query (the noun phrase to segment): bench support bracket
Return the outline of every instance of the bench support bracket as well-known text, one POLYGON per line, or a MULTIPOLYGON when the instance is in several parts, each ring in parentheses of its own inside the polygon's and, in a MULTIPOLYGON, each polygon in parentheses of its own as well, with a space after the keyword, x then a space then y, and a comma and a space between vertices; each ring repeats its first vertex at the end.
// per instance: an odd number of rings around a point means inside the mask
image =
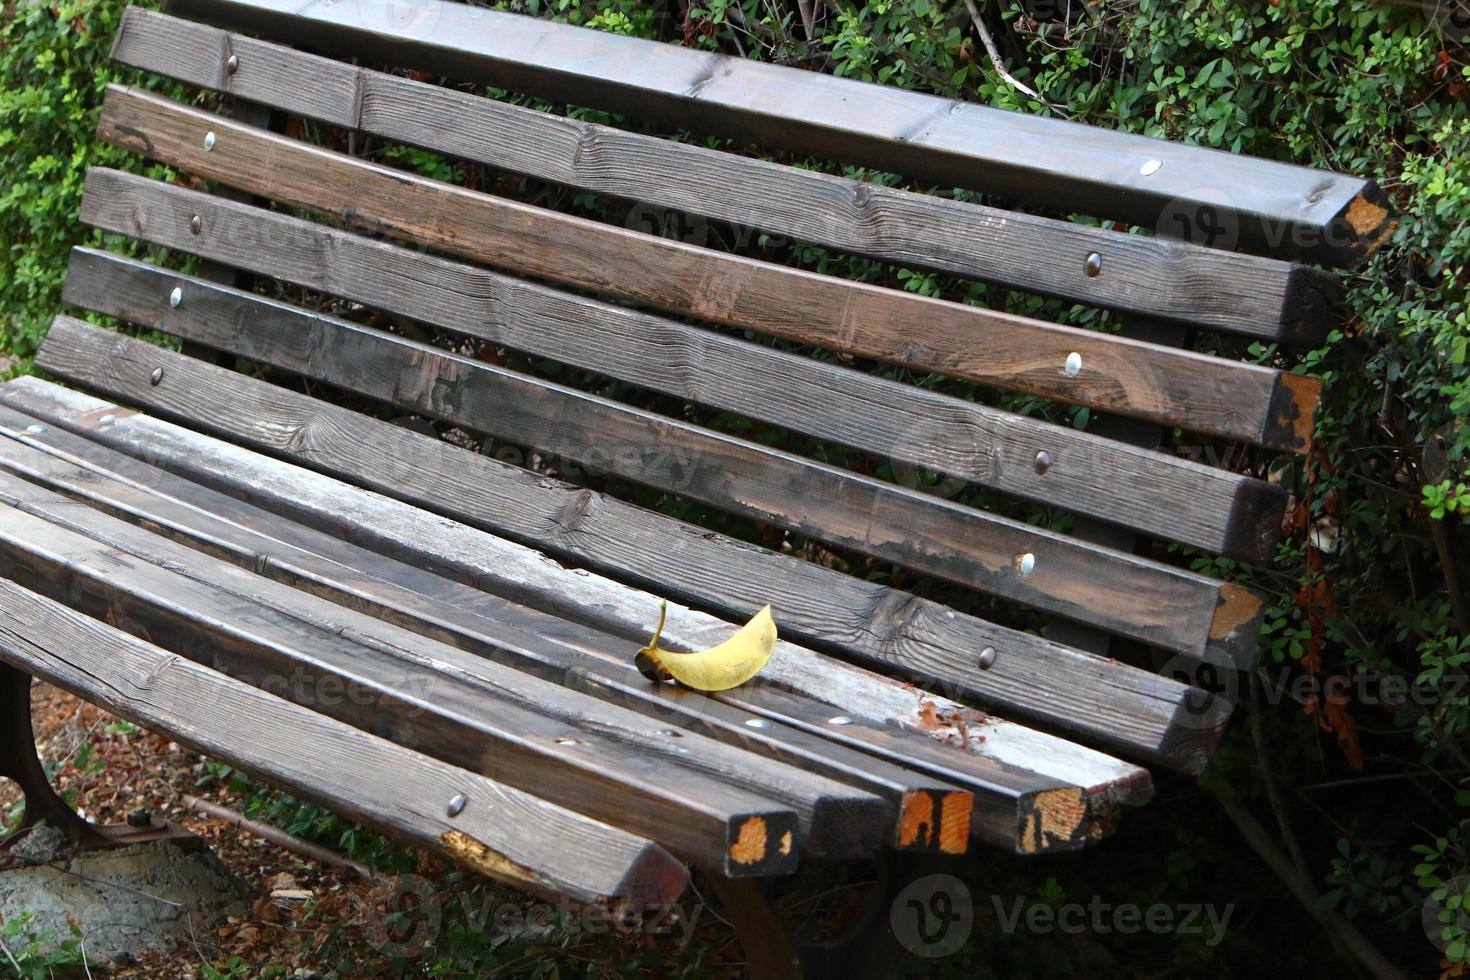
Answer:
POLYGON ((0 778, 9 778, 18 784, 24 796, 25 805, 23 821, 15 833, 0 839, 0 853, 42 823, 62 831, 74 845, 84 848, 115 848, 152 840, 188 836, 169 826, 121 827, 102 827, 80 817, 56 792, 36 751, 30 703, 31 676, 7 664, 0 663, 0 778))
POLYGON ((746 955, 748 974, 755 980, 802 980, 839 977, 843 980, 882 980, 889 977, 904 952, 890 925, 890 912, 901 891, 913 881, 945 865, 936 856, 884 851, 877 861, 877 878, 843 935, 834 941, 816 942, 796 935, 779 915, 768 882, 759 878, 733 879, 710 873, 704 878, 721 901, 724 916, 735 927, 746 955))

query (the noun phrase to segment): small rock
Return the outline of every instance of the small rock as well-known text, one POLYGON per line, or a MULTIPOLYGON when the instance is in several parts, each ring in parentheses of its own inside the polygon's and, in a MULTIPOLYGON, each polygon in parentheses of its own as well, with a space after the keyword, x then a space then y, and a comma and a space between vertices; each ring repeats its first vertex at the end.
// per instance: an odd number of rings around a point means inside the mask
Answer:
POLYGON ((63 832, 46 824, 41 824, 32 828, 9 848, 11 855, 31 862, 50 862, 61 856, 69 846, 69 840, 63 832))

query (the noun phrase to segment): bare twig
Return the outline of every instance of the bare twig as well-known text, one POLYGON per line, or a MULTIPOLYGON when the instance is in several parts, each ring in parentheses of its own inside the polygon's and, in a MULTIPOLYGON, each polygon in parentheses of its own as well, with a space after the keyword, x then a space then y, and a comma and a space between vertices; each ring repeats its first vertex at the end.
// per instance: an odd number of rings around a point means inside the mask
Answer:
POLYGON ((1013 77, 1004 66, 998 49, 993 38, 983 20, 974 0, 963 0, 976 30, 985 49, 992 66, 1000 77, 1007 83, 1019 91, 1047 105, 1053 105, 1033 89, 1013 77))
POLYGON ((15 970, 18 976, 25 976, 20 965, 2 939, 0 939, 0 952, 3 952, 5 956, 15 970))
POLYGON ((1217 793, 1216 797, 1224 811, 1260 858, 1328 932, 1335 937, 1357 962, 1372 975, 1380 980, 1407 980, 1407 976, 1366 940, 1358 930, 1338 914, 1320 907, 1317 893, 1308 879, 1298 871, 1288 856, 1276 845, 1271 836, 1247 809, 1217 793))
POLYGON ((191 796, 184 796, 183 803, 190 809, 215 819, 221 820, 287 850, 325 865, 352 872, 366 880, 376 880, 380 877, 364 866, 317 844, 302 840, 277 828, 251 820, 235 810, 191 796))

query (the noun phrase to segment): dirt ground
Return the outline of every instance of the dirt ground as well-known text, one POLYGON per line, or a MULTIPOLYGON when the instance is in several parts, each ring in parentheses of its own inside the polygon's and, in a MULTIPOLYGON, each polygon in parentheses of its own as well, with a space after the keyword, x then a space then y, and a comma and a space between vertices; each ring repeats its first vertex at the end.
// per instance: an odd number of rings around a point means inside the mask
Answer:
MULTIPOLYGON (((47 685, 37 685, 32 692, 34 728, 42 759, 49 764, 65 762, 54 778, 60 791, 76 793, 73 802, 87 818, 101 824, 122 823, 133 810, 144 808, 204 839, 212 850, 248 887, 254 908, 248 917, 232 917, 212 931, 197 935, 169 956, 153 955, 111 971, 111 977, 168 980, 205 977, 207 964, 218 970, 234 956, 249 964, 279 964, 285 974, 312 975, 314 939, 326 940, 331 919, 349 919, 373 898, 371 887, 356 876, 316 864, 219 821, 202 818, 181 808, 185 794, 235 807, 241 807, 210 774, 201 757, 160 736, 140 730, 120 731, 109 729, 118 719, 47 685), (313 914, 308 909, 303 892, 310 892, 313 914), (288 898, 272 897, 272 893, 292 893, 288 898)), ((0 781, 0 816, 19 802, 19 792, 10 781, 0 781)))

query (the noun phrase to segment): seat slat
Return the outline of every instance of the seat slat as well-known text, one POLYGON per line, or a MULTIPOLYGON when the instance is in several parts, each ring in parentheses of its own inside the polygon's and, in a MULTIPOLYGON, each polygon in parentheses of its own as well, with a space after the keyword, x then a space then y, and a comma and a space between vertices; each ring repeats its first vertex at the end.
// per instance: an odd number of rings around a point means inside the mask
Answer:
POLYGON ((147 636, 167 649, 453 765, 471 768, 635 833, 650 834, 681 857, 734 876, 786 874, 795 868, 799 843, 807 854, 858 857, 878 846, 887 817, 877 797, 690 735, 673 740, 647 721, 600 700, 580 695, 416 636, 410 649, 394 646, 391 626, 331 605, 330 618, 320 618, 311 607, 328 603, 170 544, 75 502, 61 501, 28 483, 0 476, 0 549, 16 582, 147 636))
MULTIPOLYGON (((280 368, 449 423, 504 438, 616 475, 1041 609, 1082 620, 1167 649, 1191 650, 1216 617, 1223 596, 1220 582, 1162 564, 1112 551, 942 499, 454 354, 378 331, 247 294, 219 291, 230 300, 230 316, 199 302, 181 305, 157 325, 176 336, 280 368)), ((90 345, 97 360, 86 362, 75 342, 82 324, 59 317, 36 361, 43 369, 91 383, 126 373, 128 366, 106 362, 107 335, 90 345)))
POLYGON ((475 261, 728 325, 884 359, 915 370, 937 371, 1063 401, 1282 448, 1307 449, 1319 385, 1304 377, 868 285, 704 249, 498 198, 324 150, 134 90, 114 87, 107 93, 99 136, 190 172, 374 231, 383 231, 475 261), (1081 372, 1069 375, 1064 366, 1073 352, 1081 356, 1081 372), (203 146, 210 131, 217 136, 209 151, 203 146))
MULTIPOLYGON (((904 792, 900 834, 914 830, 914 821, 937 808, 945 819, 940 828, 941 842, 952 832, 951 818, 963 819, 948 788, 956 784, 975 797, 973 830, 977 839, 1012 850, 1053 849, 1081 846, 1100 832, 1104 815, 1120 799, 1136 799, 1143 788, 1132 784, 1139 770, 1108 771, 1105 765, 1056 770, 1086 783, 1084 790, 1052 774, 1043 774, 935 742, 931 735, 871 722, 858 714, 848 726, 811 725, 812 716, 827 721, 839 711, 857 710, 821 705, 796 692, 782 692, 780 709, 772 703, 776 688, 758 685, 706 697, 666 687, 647 687, 643 685, 664 709, 690 701, 704 724, 725 718, 718 706, 728 704, 741 710, 742 745, 763 737, 779 741, 783 751, 804 745, 803 734, 822 749, 822 766, 840 768, 839 780, 851 783, 858 775, 845 764, 862 765, 862 779, 904 792), (1047 837, 1039 842, 1022 833, 1038 821, 1037 811, 1051 795, 1074 795, 1081 790, 1082 802, 1071 823, 1047 821, 1047 837), (753 709, 776 724, 766 728, 746 727, 753 709), (862 747, 861 761, 847 746, 851 743, 862 747), (1110 785, 1119 778, 1128 785, 1110 785)), ((468 641, 479 653, 499 657, 506 651, 487 649, 506 622, 537 631, 543 638, 561 640, 568 650, 587 639, 587 627, 507 604, 482 588, 460 585, 420 569, 356 547, 334 537, 289 523, 280 514, 263 512, 272 534, 286 532, 294 539, 304 534, 314 549, 325 543, 334 560, 317 580, 315 590, 348 599, 339 589, 349 589, 351 604, 383 610, 384 618, 412 627, 411 618, 439 639, 450 634, 468 641), (412 588, 385 592, 376 587, 380 575, 406 579, 412 588), (332 584, 359 571, 362 578, 338 585, 332 584), (338 559, 345 563, 334 571, 330 568, 338 559), (417 593, 427 579, 434 584, 417 593)), ((169 525, 178 528, 199 518, 173 519, 156 509, 178 493, 229 518, 209 525, 232 538, 243 531, 236 522, 249 519, 250 505, 183 480, 125 455, 118 472, 151 488, 134 490, 154 503, 135 510, 132 517, 147 511, 149 526, 169 525)), ((187 454, 201 443, 196 435, 114 408, 103 430, 89 429, 89 435, 139 435, 158 428, 169 429, 176 438, 150 444, 145 454, 165 456, 169 448, 187 454), (176 445, 181 434, 188 445, 176 445)), ((231 450, 236 458, 247 456, 255 488, 276 485, 278 478, 259 467, 287 473, 297 499, 312 499, 325 478, 205 439, 203 444, 215 450, 231 450)), ((455 539, 442 520, 353 488, 341 487, 372 513, 378 527, 402 526, 399 515, 407 513, 439 526, 440 531, 426 538, 417 526, 402 529, 417 542, 455 539)), ((71 417, 46 414, 45 431, 11 430, 4 435, 23 444, 49 449, 68 437, 82 443, 89 458, 105 448, 52 427, 77 423, 71 417)), ((459 536, 478 540, 452 540, 446 545, 461 554, 484 553, 485 569, 504 569, 517 563, 495 550, 504 543, 461 527, 459 536)), ((313 558, 270 538, 264 546, 253 535, 244 549, 263 548, 255 560, 279 574, 313 558)), ((69 487, 73 495, 98 503, 100 497, 126 508, 115 496, 129 489, 93 477, 79 478, 69 487)), ((974 716, 975 728, 990 737, 987 751, 1009 744, 1020 726, 974 716)), ((834 684, 852 691, 854 671, 837 661, 820 658, 828 693, 834 684)), ((791 662, 803 653, 784 641, 768 674, 785 684, 792 679, 791 662)), ((12 450, 5 450, 6 468, 30 479, 43 478, 42 467, 30 466, 12 450)), ((1101 761, 1105 758, 1054 740, 1049 761, 1065 754, 1101 761)), ((695 615, 676 606, 670 611, 675 634, 689 636, 678 624, 695 615)), ((542 566, 555 569, 568 583, 589 582, 590 578, 541 561, 542 566)), ((613 672, 591 669, 584 671, 584 683, 597 687, 613 672)), ((85 396, 52 387, 49 391, 72 403, 85 396)), ((536 651, 550 665, 559 655, 542 644, 536 651)), ((853 702, 869 709, 872 700, 859 691, 853 702)), ((580 597, 563 590, 558 600, 575 604, 580 597)), ((603 595, 600 606, 576 606, 579 611, 611 606, 603 595)), ((4 409, 8 422, 28 419, 4 409)), ((483 587, 487 576, 463 576, 483 587)), ((200 545, 197 529, 187 535, 196 546, 200 545)), ((646 594, 641 601, 651 608, 658 605, 646 594)), ((714 627, 728 635, 729 626, 720 622, 714 627)), ((909 706, 916 702, 912 693, 903 692, 909 706)), ((618 700, 626 696, 627 688, 619 684, 618 700)), ((906 849, 922 849, 917 842, 909 842, 906 849)), ((103 471, 88 468, 87 474, 99 475, 103 471)), ((157 461, 173 466, 172 457, 157 461)), ((872 681, 892 683, 868 674, 872 681)), ((1 393, 16 394, 9 385, 1 393)), ((124 444, 137 451, 141 445, 124 444)))
MULTIPOLYGON (((1202 765, 1224 719, 1191 712, 1187 687, 1119 664, 1077 653, 1037 637, 1003 629, 931 602, 783 555, 735 543, 705 531, 269 385, 140 346, 136 381, 119 381, 116 372, 94 372, 86 382, 142 405, 445 513, 654 589, 741 618, 772 602, 788 635, 939 683, 939 688, 1189 769, 1202 765), (179 379, 177 385, 148 385, 153 364, 179 379), (987 646, 998 652, 988 671, 975 658, 987 646)), ((227 479, 242 492, 264 495, 268 505, 412 563, 426 564, 568 616, 620 615, 627 624, 609 631, 634 635, 650 633, 658 617, 654 604, 584 575, 569 573, 507 545, 451 528, 410 509, 349 495, 327 480, 308 485, 298 470, 271 475, 202 439, 188 440, 174 428, 139 417, 98 428, 95 420, 112 411, 48 386, 17 382, 0 391, 15 407, 60 420, 150 460, 167 458, 169 466, 203 482, 227 479)), ((841 671, 790 648, 768 669, 773 680, 841 706, 840 710, 924 728, 915 694, 855 671, 841 671)), ((991 732, 979 750, 1020 767, 1066 757, 1060 746, 1027 746, 1009 754, 1005 729, 991 732)), ((675 610, 667 634, 694 649, 708 645, 715 634, 675 610)), ((102 350, 117 349, 118 339, 92 332, 102 350)), ((939 698, 941 714, 960 706, 939 698)))
POLYGON ((569 899, 591 905, 661 906, 676 901, 688 885, 688 871, 659 846, 516 789, 419 754, 190 662, 0 577, 0 660, 151 730, 161 731, 189 748, 413 844, 457 858, 482 873, 551 900, 569 899), (457 818, 446 816, 447 801, 462 794, 471 802, 457 818))
POLYGON ((1070 299, 1290 343, 1317 343, 1325 334, 1341 284, 1335 276, 1301 265, 909 192, 561 117, 347 64, 141 8, 127 9, 111 54, 123 63, 296 114, 494 167, 662 208, 671 208, 905 265, 933 269, 1070 299), (1102 257, 1104 275, 1087 276, 1084 259, 1094 251, 1102 257))
MULTIPOLYGON (((65 432, 45 431, 44 450, 25 432, 39 421, 0 407, 0 431, 11 438, 0 440, 0 469, 96 507, 169 538, 279 581, 512 666, 682 727, 884 796, 899 814, 890 847, 962 854, 970 832, 971 794, 952 783, 916 772, 793 727, 781 715, 769 724, 727 699, 646 683, 628 658, 612 658, 607 651, 636 649, 635 642, 580 626, 445 580, 301 526, 65 432), (457 588, 493 610, 493 616, 468 614, 431 594, 457 588), (395 586, 380 578, 384 574, 432 583, 430 595, 395 586), (304 539, 312 550, 304 550, 279 538, 304 539)), ((1046 787, 1011 790, 1012 799, 1023 792, 1050 792, 1046 787)))
POLYGON ((1396 227, 1381 190, 1370 180, 989 107, 461 4, 424 0, 405 18, 390 0, 359 0, 352 4, 301 4, 295 0, 176 0, 177 12, 287 40, 539 96, 886 170, 1051 208, 1066 208, 1148 227, 1158 227, 1169 213, 1223 212, 1242 244, 1335 265, 1359 266, 1396 227))
MULTIPOLYGON (((110 230, 142 230, 150 240, 313 288, 328 286, 340 296, 452 330, 870 452, 1244 560, 1265 561, 1274 551, 1285 503, 1284 491, 1264 481, 991 408, 817 360, 575 296, 250 207, 221 204, 207 195, 161 184, 128 182, 138 192, 120 194, 95 186, 89 193, 107 194, 106 204, 84 204, 84 211, 110 230), (187 231, 195 215, 202 219, 198 236, 187 231), (148 214, 151 219, 133 225, 125 216, 148 214), (1032 462, 1044 453, 1051 463, 1041 469, 1032 462)), ((150 265, 81 248, 73 254, 64 295, 66 302, 153 326, 168 315, 168 294, 177 285, 221 315, 220 295, 150 265)))

